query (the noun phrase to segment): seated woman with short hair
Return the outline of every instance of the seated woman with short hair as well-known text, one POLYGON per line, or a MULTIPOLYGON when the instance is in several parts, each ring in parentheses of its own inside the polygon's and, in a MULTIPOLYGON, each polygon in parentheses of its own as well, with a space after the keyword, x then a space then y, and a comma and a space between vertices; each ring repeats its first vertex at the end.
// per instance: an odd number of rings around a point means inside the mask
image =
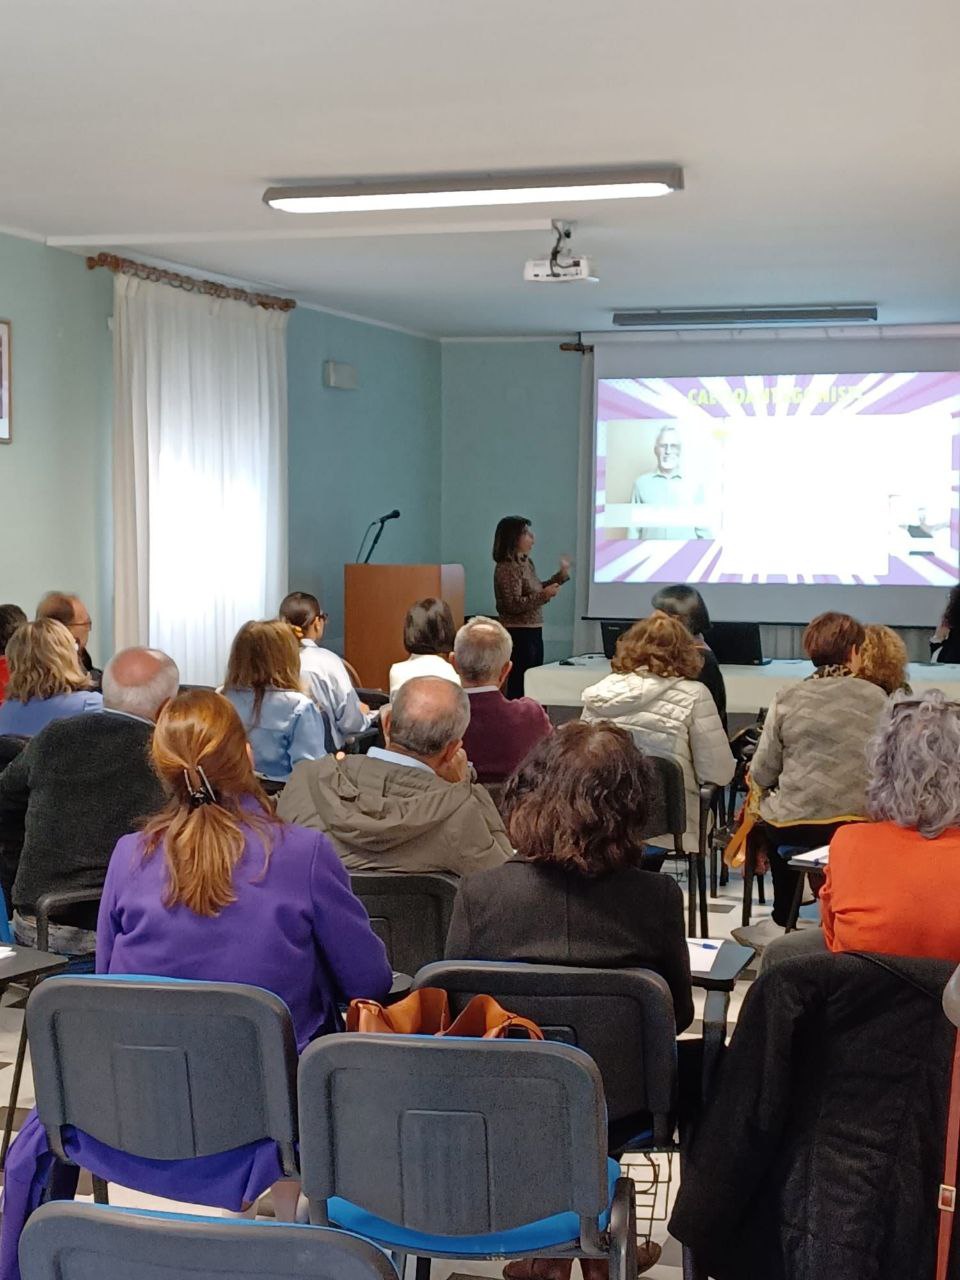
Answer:
POLYGON ((447 958, 501 960, 607 968, 648 967, 662 974, 672 991, 678 1032, 691 1024, 693 1009, 682 892, 673 878, 640 870, 645 822, 657 782, 646 758, 625 730, 609 722, 590 724, 575 721, 567 723, 537 745, 507 783, 504 799, 505 824, 518 857, 500 866, 463 879, 455 901, 445 952, 447 958))
MULTIPOLYGON (((704 659, 688 629, 677 619, 658 612, 635 624, 618 639, 611 674, 582 693, 584 721, 611 720, 633 733, 642 749, 678 760, 683 770, 686 807, 686 830, 683 841, 685 852, 696 853, 699 847, 699 786, 705 783, 724 785, 732 779, 736 765, 713 698, 707 687, 698 680, 704 659)), ((648 843, 666 850, 674 848, 672 834, 650 837, 648 843)))
POLYGON ((392 665, 389 674, 389 691, 391 699, 403 683, 412 678, 424 676, 436 676, 460 684, 459 676, 451 661, 455 641, 456 627, 449 605, 440 598, 425 598, 412 605, 406 614, 403 639, 404 647, 409 656, 407 660, 392 665))
POLYGON ((0 707, 0 735, 33 736, 52 721, 90 712, 101 712, 103 707, 102 695, 94 690, 91 679, 82 668, 73 636, 63 624, 53 619, 45 618, 22 624, 14 631, 7 644, 5 654, 9 671, 3 703, 0 707))
POLYGON ((960 962, 960 918, 952 907, 960 894, 960 710, 939 690, 931 690, 919 698, 894 697, 868 753, 867 821, 839 829, 831 840, 826 882, 819 896, 823 929, 787 935, 766 949, 765 966, 800 950, 854 951, 960 962))
POLYGON ((253 751, 255 769, 267 782, 286 783, 295 764, 303 760, 317 760, 327 754, 325 721, 320 709, 303 690, 298 642, 292 629, 283 621, 249 621, 241 627, 232 644, 222 692, 239 714, 253 751))
POLYGON ((791 869, 777 851, 781 847, 814 847, 827 843, 842 824, 861 820, 866 814, 867 748, 886 705, 886 693, 871 682, 852 678, 858 669, 866 631, 860 622, 846 614, 828 612, 813 619, 804 632, 803 647, 816 670, 802 682, 778 691, 771 702, 750 768, 750 778, 761 790, 758 821, 747 836, 749 858, 767 857, 774 885, 772 920, 732 931, 735 938, 749 945, 764 946, 787 924, 799 873, 791 869))
POLYGON ((722 672, 716 657, 704 638, 711 624, 706 604, 698 590, 688 584, 677 584, 659 589, 652 598, 652 608, 678 619, 692 635, 703 660, 703 665, 697 677, 711 692, 724 729, 727 730, 726 689, 722 672))

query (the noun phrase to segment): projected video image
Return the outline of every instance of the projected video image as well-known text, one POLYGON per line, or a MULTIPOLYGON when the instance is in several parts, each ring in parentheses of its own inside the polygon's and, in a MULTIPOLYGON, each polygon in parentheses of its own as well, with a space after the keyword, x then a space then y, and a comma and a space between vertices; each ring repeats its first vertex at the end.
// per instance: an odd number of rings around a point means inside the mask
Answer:
POLYGON ((814 584, 951 587, 960 577, 960 372, 801 374, 686 378, 600 379, 597 394, 594 579, 598 582, 652 582, 814 584))

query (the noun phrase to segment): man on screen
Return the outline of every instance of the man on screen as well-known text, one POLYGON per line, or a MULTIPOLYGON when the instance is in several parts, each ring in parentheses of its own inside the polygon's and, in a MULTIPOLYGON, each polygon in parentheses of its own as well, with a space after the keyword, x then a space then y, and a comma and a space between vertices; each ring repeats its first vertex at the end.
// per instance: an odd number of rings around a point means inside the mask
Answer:
MULTIPOLYGON (((683 445, 678 429, 674 426, 666 425, 659 430, 654 446, 657 469, 639 475, 635 481, 631 500, 634 505, 647 505, 659 507, 692 507, 705 505, 704 487, 699 481, 685 476, 682 463, 683 445)), ((633 526, 627 529, 627 536, 631 538, 688 540, 709 538, 713 535, 706 527, 678 526, 633 526)))

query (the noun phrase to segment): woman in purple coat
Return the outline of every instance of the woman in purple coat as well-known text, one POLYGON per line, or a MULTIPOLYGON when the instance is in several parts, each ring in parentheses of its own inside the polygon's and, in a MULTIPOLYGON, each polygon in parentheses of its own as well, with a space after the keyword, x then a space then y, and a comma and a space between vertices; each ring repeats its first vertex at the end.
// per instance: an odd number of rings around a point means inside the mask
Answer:
MULTIPOLYGON (((136 974, 250 984, 275 992, 290 1008, 299 1051, 316 1036, 343 1028, 338 1007, 356 997, 385 999, 393 980, 383 944, 373 931, 364 907, 354 895, 340 859, 325 835, 279 821, 255 777, 252 755, 241 720, 229 700, 211 691, 193 690, 182 693, 161 712, 153 738, 152 763, 172 797, 141 833, 121 838, 110 860, 98 920, 96 962, 99 973, 136 974)), ((300 1183, 285 1179, 272 1186, 276 1218, 293 1220, 300 1183)))
POLYGON ((242 722, 227 699, 209 690, 183 691, 161 712, 153 738, 152 763, 172 797, 140 833, 121 838, 113 852, 106 878, 97 927, 97 971, 243 983, 264 987, 283 999, 291 1011, 299 1050, 317 1035, 343 1028, 337 1007, 355 997, 383 999, 393 981, 386 955, 334 849, 324 835, 279 821, 257 781, 242 722))

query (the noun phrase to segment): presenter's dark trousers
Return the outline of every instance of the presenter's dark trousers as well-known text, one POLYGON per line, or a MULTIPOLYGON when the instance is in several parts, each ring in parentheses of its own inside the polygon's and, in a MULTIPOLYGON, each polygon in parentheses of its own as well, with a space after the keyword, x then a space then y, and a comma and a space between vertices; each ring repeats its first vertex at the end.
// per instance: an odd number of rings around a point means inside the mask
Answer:
POLYGON ((506 684, 505 695, 508 699, 515 699, 524 696, 524 677, 527 670, 533 667, 543 665, 544 653, 542 627, 519 627, 507 629, 513 641, 512 660, 513 666, 506 684))

